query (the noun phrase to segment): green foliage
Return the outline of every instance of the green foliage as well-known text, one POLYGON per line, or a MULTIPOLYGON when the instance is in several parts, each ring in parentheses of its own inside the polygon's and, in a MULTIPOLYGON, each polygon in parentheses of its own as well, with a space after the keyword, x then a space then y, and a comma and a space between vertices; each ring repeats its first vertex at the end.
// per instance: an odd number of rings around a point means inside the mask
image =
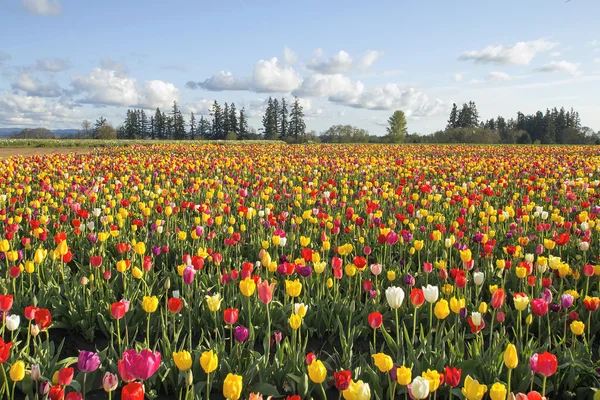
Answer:
POLYGON ((386 141, 390 143, 403 143, 407 133, 407 124, 405 116, 403 111, 397 110, 388 120, 388 125, 387 130, 386 141))

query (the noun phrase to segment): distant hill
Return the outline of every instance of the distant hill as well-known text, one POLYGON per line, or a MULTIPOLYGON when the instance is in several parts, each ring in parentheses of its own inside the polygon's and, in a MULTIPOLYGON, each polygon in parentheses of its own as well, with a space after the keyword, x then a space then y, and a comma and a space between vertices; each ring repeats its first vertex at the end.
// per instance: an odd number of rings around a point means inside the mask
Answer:
MULTIPOLYGON (((17 133, 21 131, 25 128, 0 128, 0 137, 6 138, 12 136, 13 133, 17 133)), ((77 133, 77 129, 59 129, 55 130, 51 130, 57 137, 73 135, 77 133)))

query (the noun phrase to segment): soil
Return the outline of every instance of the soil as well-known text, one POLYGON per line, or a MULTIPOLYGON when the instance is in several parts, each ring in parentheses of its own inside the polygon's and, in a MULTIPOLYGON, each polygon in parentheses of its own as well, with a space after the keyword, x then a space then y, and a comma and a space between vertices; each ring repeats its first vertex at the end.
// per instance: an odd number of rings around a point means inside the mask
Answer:
POLYGON ((61 154, 75 153, 76 154, 89 154, 92 150, 89 148, 80 148, 58 147, 53 148, 49 147, 48 148, 42 147, 32 147, 28 148, 0 148, 0 159, 7 158, 11 156, 21 155, 27 157, 38 155, 61 154))

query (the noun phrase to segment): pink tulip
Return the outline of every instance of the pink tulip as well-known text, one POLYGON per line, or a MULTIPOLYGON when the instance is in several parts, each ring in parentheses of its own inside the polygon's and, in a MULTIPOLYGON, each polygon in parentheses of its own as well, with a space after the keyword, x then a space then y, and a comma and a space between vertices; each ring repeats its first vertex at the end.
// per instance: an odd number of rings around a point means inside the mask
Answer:
POLYGON ((154 352, 145 349, 138 353, 132 349, 124 352, 122 362, 122 369, 128 375, 134 379, 146 380, 156 373, 161 364, 161 354, 158 352, 154 352))
POLYGON ((258 286, 258 294, 259 298, 263 303, 268 304, 272 301, 274 288, 275 287, 275 283, 273 283, 269 284, 267 280, 263 280, 258 286))

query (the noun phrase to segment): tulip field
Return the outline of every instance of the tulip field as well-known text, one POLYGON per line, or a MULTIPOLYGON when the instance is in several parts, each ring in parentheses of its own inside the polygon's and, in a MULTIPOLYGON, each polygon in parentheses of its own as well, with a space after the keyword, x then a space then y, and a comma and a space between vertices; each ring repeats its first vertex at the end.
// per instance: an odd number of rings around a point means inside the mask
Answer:
POLYGON ((3 313, 0 342, 0 398, 4 399, 231 399, 495 399, 600 399, 600 151, 593 146, 343 145, 156 143, 94 149, 88 154, 56 154, 8 157, 0 161, 0 309, 3 313))

